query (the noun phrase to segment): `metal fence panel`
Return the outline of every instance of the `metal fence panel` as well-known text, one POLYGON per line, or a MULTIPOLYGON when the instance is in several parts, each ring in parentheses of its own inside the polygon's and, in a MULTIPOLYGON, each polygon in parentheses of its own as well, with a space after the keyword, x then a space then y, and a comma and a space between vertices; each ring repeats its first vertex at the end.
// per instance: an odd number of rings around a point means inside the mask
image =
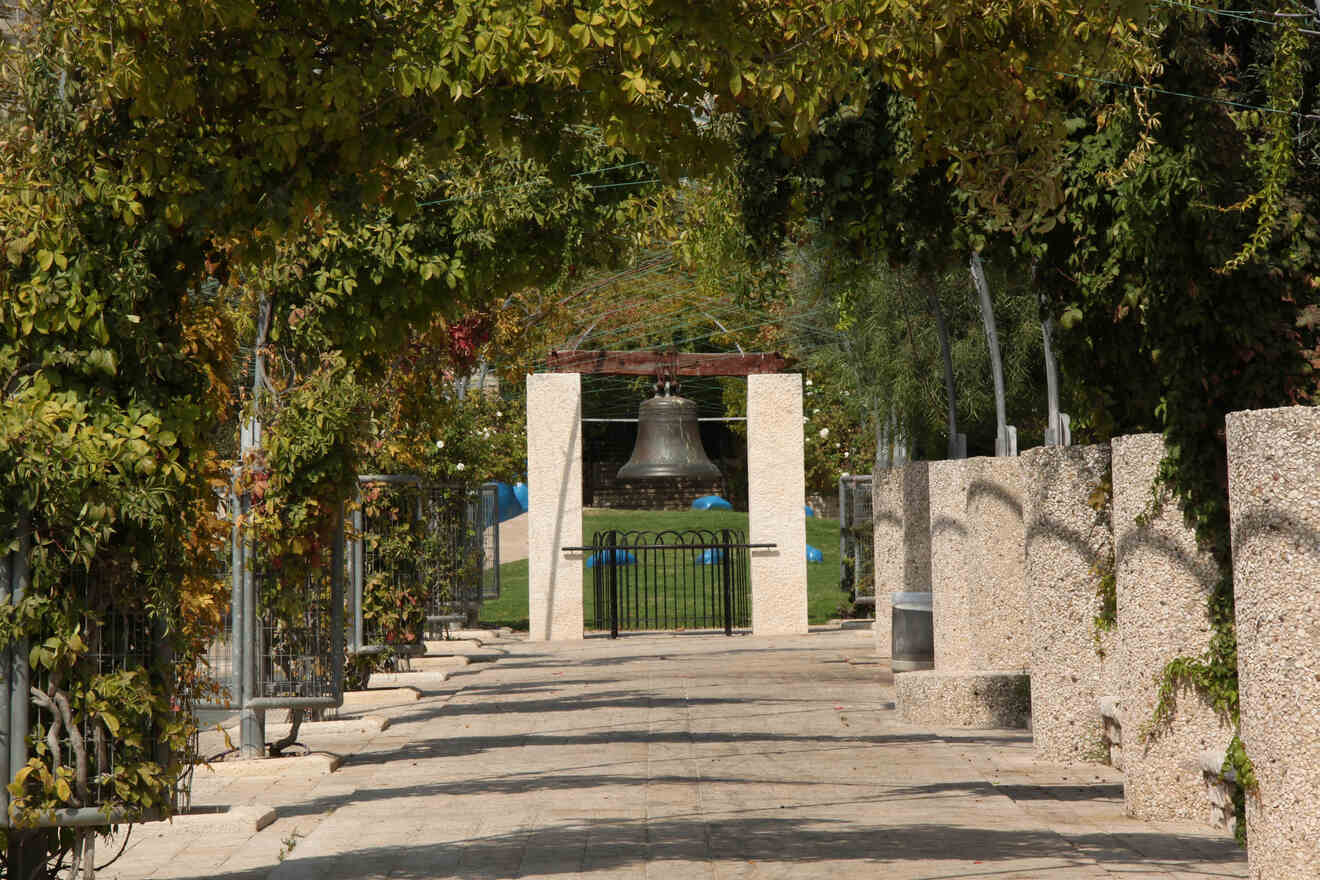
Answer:
POLYGON ((841 571, 840 585, 857 605, 874 603, 872 475, 854 475, 840 478, 839 487, 841 571))
POLYGON ((726 529, 647 532, 606 531, 594 534, 588 559, 592 570, 592 588, 587 615, 596 630, 609 630, 615 637, 620 630, 677 630, 746 628, 750 626, 750 601, 748 547, 744 532, 726 529))

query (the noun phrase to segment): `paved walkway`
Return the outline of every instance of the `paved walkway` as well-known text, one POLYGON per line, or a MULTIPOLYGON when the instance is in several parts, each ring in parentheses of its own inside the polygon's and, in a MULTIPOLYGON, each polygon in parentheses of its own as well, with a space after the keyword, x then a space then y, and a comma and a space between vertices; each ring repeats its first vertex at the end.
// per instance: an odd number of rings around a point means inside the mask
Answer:
POLYGON ((1018 732, 931 731, 903 725, 895 717, 888 666, 875 662, 868 631, 838 630, 791 638, 666 635, 551 645, 513 641, 484 646, 500 660, 472 665, 416 702, 369 710, 392 717, 392 726, 375 736, 314 739, 309 746, 348 755, 333 774, 240 780, 197 798, 272 803, 280 818, 267 829, 141 825, 123 858, 101 877, 220 878, 224 880, 418 880, 435 877, 744 878, 1193 878, 1245 876, 1245 858, 1231 841, 1198 825, 1155 825, 1123 817, 1120 777, 1107 767, 1066 768, 1035 765, 1028 736, 1018 732))

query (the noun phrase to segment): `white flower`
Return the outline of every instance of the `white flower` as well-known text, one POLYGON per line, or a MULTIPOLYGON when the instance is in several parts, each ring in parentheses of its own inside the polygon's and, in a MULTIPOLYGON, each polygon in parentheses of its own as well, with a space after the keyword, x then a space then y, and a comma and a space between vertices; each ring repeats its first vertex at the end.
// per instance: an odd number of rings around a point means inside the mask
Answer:
POLYGON ((496 419, 497 418, 501 418, 502 416, 502 411, 497 410, 495 414, 496 419))
POLYGON ((820 428, 819 435, 821 439, 827 438, 829 434, 829 428, 820 428))
POLYGON ((816 415, 819 414, 819 408, 814 408, 812 411, 812 415, 816 415))
POLYGON ((803 417, 803 422, 805 423, 808 421, 808 417, 806 416, 803 417))
POLYGON ((455 466, 456 471, 462 472, 461 471, 465 470, 465 466, 463 462, 458 462, 455 466))
POLYGON ((443 440, 436 440, 436 449, 443 449, 445 444, 443 440))
POLYGON ((850 453, 848 451, 844 451, 843 456, 846 459, 850 457, 850 453))
POLYGON ((807 387, 811 387, 813 383, 811 379, 806 379, 805 382, 805 386, 807 387))

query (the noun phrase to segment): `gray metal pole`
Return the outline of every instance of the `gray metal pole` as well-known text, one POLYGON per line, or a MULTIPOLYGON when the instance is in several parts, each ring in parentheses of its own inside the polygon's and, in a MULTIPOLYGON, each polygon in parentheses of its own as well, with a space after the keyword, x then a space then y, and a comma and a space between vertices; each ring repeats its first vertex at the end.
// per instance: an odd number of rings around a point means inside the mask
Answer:
POLYGON ((1002 363, 992 302, 979 253, 973 251, 970 262, 970 271, 979 296, 980 308, 988 344, 995 398, 997 434, 995 448, 996 456, 1016 456, 1016 430, 1007 424, 1006 409, 1002 363))
MULTIPOLYGON (((10 756, 12 733, 10 725, 11 677, 11 649, 7 647, 0 654, 0 816, 5 816, 7 825, 9 798, 6 786, 12 779, 10 756)), ((11 601, 13 555, 0 556, 0 604, 8 605, 11 601)))
POLYGON ((934 318, 941 351, 946 392, 948 433, 947 454, 948 459, 966 458, 966 437, 958 432, 957 417, 957 396, 949 335, 937 294, 933 282, 927 281, 926 292, 928 306, 934 318))
POLYGON ((337 706, 343 704, 345 653, 344 647, 345 625, 344 603, 345 599, 344 579, 345 557, 345 504, 340 502, 332 552, 331 607, 332 655, 335 700, 337 706))
POLYGON ((231 489, 230 506, 232 520, 231 533, 231 578, 230 671, 231 705, 239 707, 240 711, 245 702, 242 671, 245 663, 245 643, 243 591, 243 574, 245 566, 240 520, 241 514, 241 501, 237 493, 231 489))
POLYGON ((848 581, 849 531, 850 526, 845 483, 847 477, 839 477, 838 489, 840 534, 840 573, 841 583, 848 581))
POLYGON ((244 758, 259 758, 265 755, 265 714, 263 709, 253 707, 250 701, 260 696, 258 688, 261 638, 259 617, 257 613, 258 589, 255 576, 256 552, 255 543, 250 527, 243 537, 244 554, 242 603, 243 609, 243 652, 242 681, 243 703, 240 712, 240 755, 244 758))
MULTIPOLYGON (((10 687, 10 720, 9 765, 11 773, 16 773, 28 762, 27 738, 30 727, 30 671, 28 663, 28 639, 21 639, 14 642, 11 658, 10 687)), ((20 514, 18 528, 19 546, 11 565, 11 598, 14 605, 20 604, 30 586, 29 558, 31 550, 32 528, 30 514, 26 510, 20 514)))
POLYGON ((1044 439, 1045 445, 1068 446, 1070 442, 1069 417, 1060 411, 1057 371, 1057 364, 1052 348, 1052 339, 1054 324, 1052 317, 1047 313, 1042 321, 1043 348, 1046 376, 1047 408, 1047 425, 1044 439))
POLYGON ((365 584, 363 531, 364 521, 359 498, 359 506, 352 514, 354 533, 352 545, 352 594, 351 599, 353 614, 351 649, 356 654, 363 646, 363 603, 365 584))

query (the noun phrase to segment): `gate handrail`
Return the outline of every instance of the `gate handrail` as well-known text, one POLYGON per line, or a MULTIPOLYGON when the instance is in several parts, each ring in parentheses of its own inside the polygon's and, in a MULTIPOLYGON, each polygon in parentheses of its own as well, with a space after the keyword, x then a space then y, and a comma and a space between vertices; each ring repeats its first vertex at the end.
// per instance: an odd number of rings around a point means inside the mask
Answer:
MULTIPOLYGON (((662 549, 671 550, 704 549, 777 549, 777 543, 769 543, 725 543, 681 544, 659 544, 647 545, 619 544, 622 548, 630 550, 658 550, 662 549)), ((560 551, 581 551, 601 549, 601 544, 576 547, 562 546, 560 551)))

